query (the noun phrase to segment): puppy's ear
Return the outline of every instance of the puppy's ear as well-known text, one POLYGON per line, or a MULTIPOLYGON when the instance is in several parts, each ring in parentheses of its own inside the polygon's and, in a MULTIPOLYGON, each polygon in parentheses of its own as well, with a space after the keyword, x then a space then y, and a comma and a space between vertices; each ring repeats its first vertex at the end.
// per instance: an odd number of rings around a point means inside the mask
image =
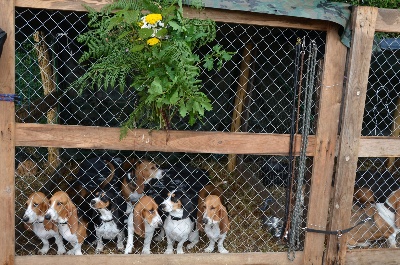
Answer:
POLYGON ((49 202, 46 197, 38 206, 39 210, 42 215, 45 215, 49 208, 49 202))
POLYGON ((69 217, 67 221, 71 232, 71 234, 75 234, 77 232, 78 228, 78 218, 76 206, 73 204, 71 200, 68 200, 68 202, 65 206, 69 217))
POLYGON ((134 208, 133 215, 134 213, 134 221, 133 219, 134 227, 134 231, 138 236, 143 237, 144 237, 145 231, 144 219, 142 215, 142 210, 143 212, 144 207, 142 206, 140 201, 139 200, 134 208))
POLYGON ((220 222, 219 226, 220 228, 221 234, 225 233, 229 230, 230 226, 230 222, 228 216, 228 214, 226 208, 222 205, 221 204, 218 211, 219 219, 220 217, 220 222))

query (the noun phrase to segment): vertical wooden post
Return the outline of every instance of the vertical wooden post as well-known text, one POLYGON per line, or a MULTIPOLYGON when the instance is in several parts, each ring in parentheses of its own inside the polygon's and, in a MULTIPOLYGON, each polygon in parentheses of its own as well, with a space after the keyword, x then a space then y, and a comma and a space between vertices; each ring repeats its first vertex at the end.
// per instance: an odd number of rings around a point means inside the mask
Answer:
MULTIPOLYGON (((349 227, 351 214, 353 193, 358 159, 359 143, 361 132, 369 73, 375 27, 378 9, 374 7, 360 7, 354 9, 352 15, 352 37, 347 74, 348 80, 345 92, 342 120, 342 125, 339 140, 339 148, 338 152, 334 191, 329 229, 334 230, 345 229, 349 227)), ((345 234, 339 238, 335 235, 328 236, 325 264, 329 265, 334 264, 345 264, 347 234, 345 234)))
MULTIPOLYGON (((14 102, 0 101, 0 194, 0 224, 1 228, 0 235, 0 264, 14 265, 15 261, 15 202, 14 172, 15 164, 15 109, 14 102)), ((15 94, 15 9, 13 0, 6 1, 2 0, 0 3, 0 26, 7 34, 7 38, 4 44, 2 54, 0 58, 0 94, 15 94)))
MULTIPOLYGON (((231 132, 236 132, 240 131, 240 128, 242 120, 242 114, 245 98, 247 94, 248 85, 249 81, 251 57, 251 51, 253 47, 253 43, 249 43, 245 45, 243 52, 243 59, 241 63, 241 74, 239 78, 239 84, 237 89, 237 93, 235 99, 233 114, 231 128, 231 132)), ((237 154, 230 154, 228 157, 228 166, 227 168, 228 172, 233 172, 236 166, 237 162, 237 154)))
MULTIPOLYGON (((332 177, 333 173, 338 129, 338 122, 340 114, 346 60, 347 48, 342 44, 338 33, 339 27, 332 23, 327 30, 326 47, 321 84, 318 111, 318 118, 316 131, 315 152, 313 160, 313 165, 310 195, 307 216, 307 227, 325 230, 328 217, 328 212, 331 190, 332 177)), ((306 233, 305 237, 304 256, 304 265, 312 264, 317 265, 322 264, 324 251, 325 235, 317 233, 306 233)))
MULTIPOLYGON (((38 63, 40 70, 44 93, 45 96, 55 92, 56 88, 54 78, 54 73, 53 68, 51 62, 50 54, 45 39, 45 35, 43 31, 38 31, 34 33, 35 48, 38 59, 38 63)), ((60 164, 59 155, 59 148, 53 147, 48 147, 48 166, 46 170, 47 174, 51 176, 59 165, 60 164)), ((57 124, 57 111, 56 107, 52 107, 47 113, 47 120, 48 124, 57 124)))

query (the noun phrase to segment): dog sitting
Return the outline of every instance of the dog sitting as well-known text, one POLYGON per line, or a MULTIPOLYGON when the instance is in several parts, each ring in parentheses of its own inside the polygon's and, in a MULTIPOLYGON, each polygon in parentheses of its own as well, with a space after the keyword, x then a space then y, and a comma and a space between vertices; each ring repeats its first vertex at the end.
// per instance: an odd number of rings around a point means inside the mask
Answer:
POLYGON ((202 232, 204 231, 203 221, 204 209, 204 203, 207 196, 211 195, 215 195, 219 197, 220 197, 222 205, 223 203, 224 205, 224 199, 222 196, 223 192, 219 185, 226 184, 226 180, 215 185, 211 184, 209 184, 205 186, 199 192, 197 206, 198 204, 197 211, 197 229, 202 232))
POLYGON ((215 243, 218 242, 218 251, 221 253, 229 253, 229 251, 224 248, 223 244, 230 226, 230 222, 228 218, 227 210, 222 204, 220 196, 214 195, 208 195, 204 201, 203 208, 203 217, 202 221, 204 225, 204 230, 206 234, 210 241, 209 245, 206 247, 205 252, 213 252, 214 250, 215 243))
POLYGON ((126 203, 120 195, 112 190, 105 192, 98 192, 95 198, 91 200, 90 205, 97 213, 92 221, 94 222, 97 240, 96 253, 101 253, 104 248, 103 239, 111 240, 117 237, 117 247, 118 251, 122 252, 124 250, 124 246, 123 242, 125 238, 124 220, 126 219, 126 215, 124 214, 126 207, 124 204, 126 203))
POLYGON ((126 254, 132 253, 133 241, 133 232, 139 236, 144 238, 143 248, 141 254, 150 254, 150 245, 155 229, 162 227, 162 221, 160 216, 158 212, 158 206, 155 202, 153 198, 149 196, 144 196, 139 199, 135 205, 133 212, 129 215, 128 222, 128 238, 126 246, 125 253, 126 254))
POLYGON ((47 220, 55 221, 58 225, 58 229, 63 238, 71 244, 74 247, 66 253, 69 255, 82 255, 81 246, 86 236, 87 222, 81 218, 78 217, 78 212, 76 207, 71 200, 67 193, 62 191, 57 191, 50 199, 50 206, 46 213, 45 218, 47 220))
POLYGON ((165 219, 163 227, 167 238, 167 247, 165 254, 173 254, 173 245, 176 241, 178 242, 176 250, 176 254, 184 254, 183 245, 186 241, 190 241, 191 243, 187 245, 187 250, 192 248, 199 242, 199 232, 195 225, 195 219, 192 215, 195 209, 191 199, 192 194, 186 194, 179 190, 175 190, 169 194, 168 198, 161 203, 160 208, 168 214, 167 218, 165 219))
POLYGON ((370 245, 372 241, 383 239, 385 239, 390 248, 396 248, 396 236, 400 231, 400 190, 395 190, 382 204, 381 202, 368 204, 362 207, 355 205, 353 209, 354 214, 352 215, 351 222, 352 227, 364 218, 369 217, 372 219, 349 232, 347 247, 352 248, 356 246, 361 247, 365 247, 370 245))
POLYGON ((61 235, 59 234, 57 226, 53 221, 45 220, 45 215, 49 207, 49 201, 47 197, 41 192, 33 192, 29 197, 26 203, 26 210, 23 219, 24 225, 27 230, 31 230, 42 240, 43 246, 38 252, 43 255, 49 251, 49 238, 54 237, 57 245, 57 254, 60 255, 66 252, 61 235))

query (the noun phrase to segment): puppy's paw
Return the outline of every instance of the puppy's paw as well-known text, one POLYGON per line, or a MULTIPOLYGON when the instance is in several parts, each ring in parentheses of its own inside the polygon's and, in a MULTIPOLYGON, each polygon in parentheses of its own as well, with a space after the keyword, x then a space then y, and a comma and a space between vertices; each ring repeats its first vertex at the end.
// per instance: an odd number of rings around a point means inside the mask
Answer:
POLYGON ((222 247, 223 248, 220 248, 218 249, 219 253, 225 254, 223 253, 228 253, 230 252, 226 249, 222 247))
POLYGON ((212 247, 208 246, 208 247, 204 249, 204 252, 209 253, 213 252, 214 249, 212 247))

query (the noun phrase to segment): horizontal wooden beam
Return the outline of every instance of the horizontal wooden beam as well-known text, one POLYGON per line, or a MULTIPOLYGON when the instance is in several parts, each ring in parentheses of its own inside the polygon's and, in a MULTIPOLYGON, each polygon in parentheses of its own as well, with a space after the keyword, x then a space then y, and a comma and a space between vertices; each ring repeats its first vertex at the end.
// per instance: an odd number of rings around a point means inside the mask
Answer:
MULTIPOLYGON (((193 18, 201 18, 203 19, 208 18, 218 22, 255 25, 264 26, 278 27, 293 28, 325 31, 330 22, 326 21, 308 19, 295 17, 281 16, 241 11, 234 11, 222 9, 215 9, 207 8, 199 11, 186 7, 184 13, 186 17, 193 18)), ((105 0, 28 0, 16 0, 14 4, 18 7, 33 8, 70 11, 86 11, 85 5, 87 5, 98 10, 111 1, 105 0)))
POLYGON ((399 264, 400 249, 378 248, 380 249, 371 249, 365 250, 361 249, 349 251, 347 252, 346 257, 345 265, 373 265, 380 264, 384 265, 399 264))
MULTIPOLYGON (((217 132, 191 131, 151 131, 143 129, 138 129, 130 131, 125 139, 119 140, 120 134, 119 128, 96 127, 88 126, 54 125, 26 123, 16 123, 16 146, 49 147, 126 150, 147 151, 176 152, 232 154, 288 155, 290 137, 286 134, 269 134, 217 132)), ((400 157, 400 138, 394 137, 360 137, 359 157, 400 157)), ((315 142, 315 136, 309 136, 307 152, 307 156, 314 156, 315 142)), ((299 137, 294 155, 298 155, 300 150, 300 136, 299 137)))
MULTIPOLYGON (((83 126, 56 125, 25 123, 16 123, 16 146, 51 147, 95 149, 104 149, 125 150, 148 151, 175 152, 230 154, 255 154, 288 155, 290 135, 244 133, 217 132, 173 131, 137 129, 130 131, 126 137, 120 140, 120 128, 114 128, 83 126)), ((297 155, 300 150, 300 136, 298 136, 296 151, 297 155)), ((311 138, 308 145, 308 150, 313 150, 313 142, 311 138)), ((309 151, 307 155, 312 155, 309 151)))
POLYGON ((391 32, 400 33, 400 9, 387 9, 382 8, 378 9, 378 14, 375 29, 375 31, 380 32, 391 32))
POLYGON ((301 265, 303 252, 295 252, 296 259, 293 261, 288 260, 286 252, 270 252, 268 253, 231 253, 227 254, 207 253, 196 254, 172 255, 157 254, 145 255, 103 255, 63 256, 19 256, 15 257, 15 265, 37 264, 46 265, 68 265, 72 264, 99 265, 97 264, 108 265, 116 264, 123 265, 137 265, 146 264, 159 265, 168 264, 183 265, 187 264, 206 265, 224 264, 225 265, 257 265, 255 264, 272 265, 276 264, 285 265, 301 265))

